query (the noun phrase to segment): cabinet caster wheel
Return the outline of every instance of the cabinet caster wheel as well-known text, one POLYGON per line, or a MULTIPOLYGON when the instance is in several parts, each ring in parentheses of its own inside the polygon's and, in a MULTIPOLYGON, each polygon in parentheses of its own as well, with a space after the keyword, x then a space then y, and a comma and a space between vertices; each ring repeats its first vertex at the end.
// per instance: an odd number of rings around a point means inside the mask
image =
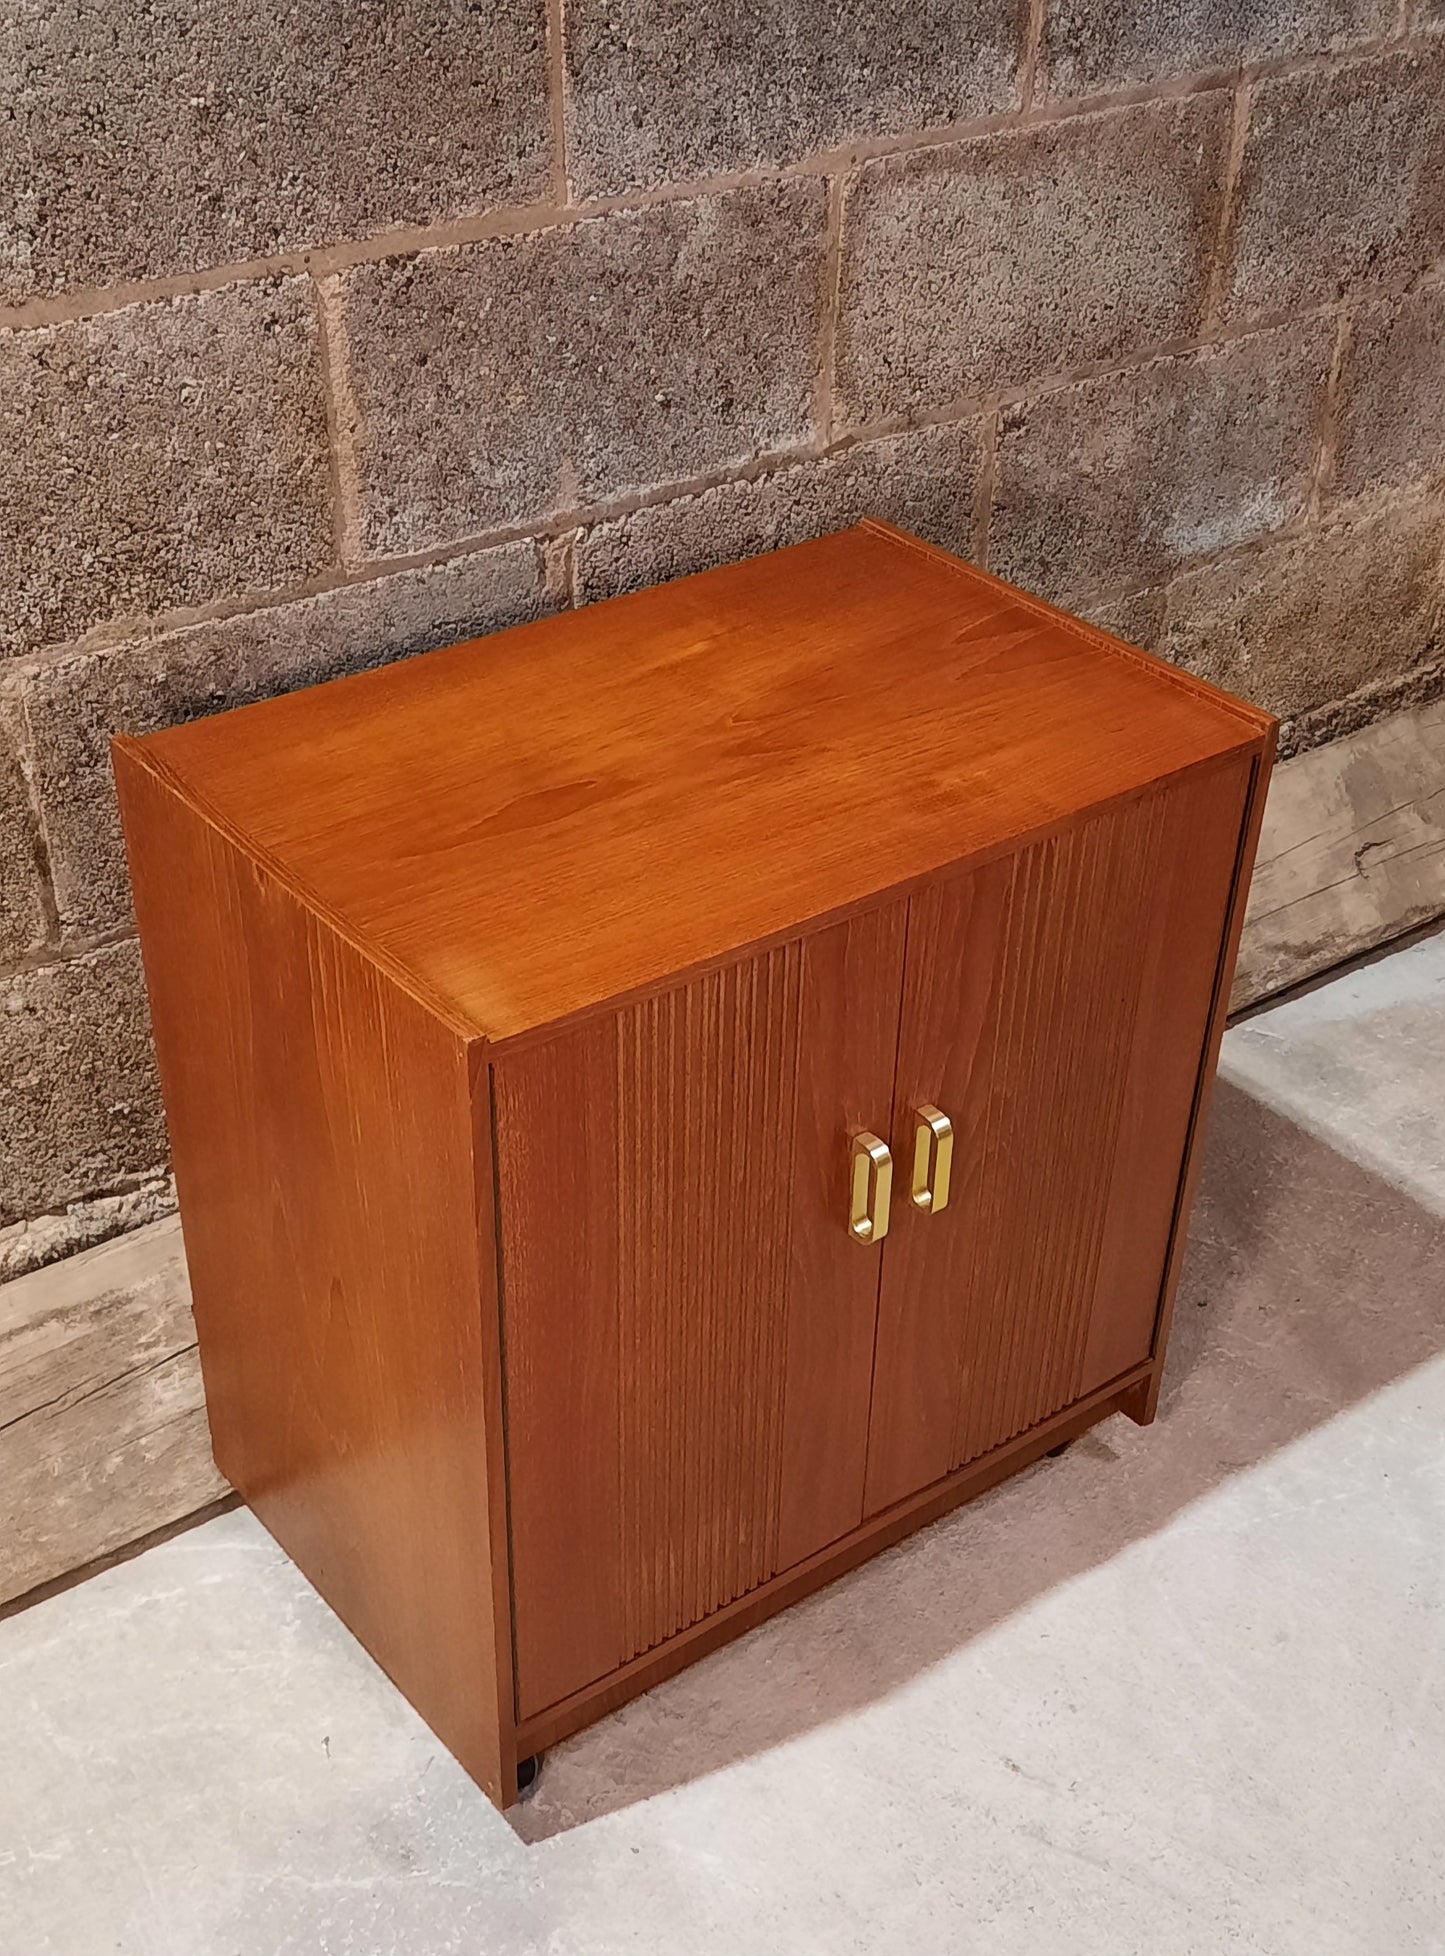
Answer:
POLYGON ((534 1788, 540 1772, 542 1760, 542 1753, 526 1756, 518 1762, 517 1773, 518 1798, 524 1797, 534 1788))
POLYGON ((1065 1453, 1073 1442, 1066 1440, 1047 1450, 1046 1458, 1055 1458, 1065 1453))

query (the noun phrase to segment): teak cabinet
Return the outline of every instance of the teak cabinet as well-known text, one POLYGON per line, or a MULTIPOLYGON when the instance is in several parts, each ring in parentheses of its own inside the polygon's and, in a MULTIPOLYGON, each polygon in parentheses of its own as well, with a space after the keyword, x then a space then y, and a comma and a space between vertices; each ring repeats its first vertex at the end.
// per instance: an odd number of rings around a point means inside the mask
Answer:
POLYGON ((511 1801, 521 1760, 1115 1410, 1152 1418, 1200 1122, 1216 1051, 1275 731, 1270 718, 880 523, 114 747, 217 1458, 222 1470, 491 1797, 511 1801))

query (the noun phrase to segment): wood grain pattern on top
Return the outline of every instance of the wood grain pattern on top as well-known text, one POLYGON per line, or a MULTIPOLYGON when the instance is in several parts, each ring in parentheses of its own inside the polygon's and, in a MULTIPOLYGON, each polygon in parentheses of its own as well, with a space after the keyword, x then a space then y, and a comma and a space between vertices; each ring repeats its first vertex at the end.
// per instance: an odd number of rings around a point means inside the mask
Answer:
POLYGON ((1269 719, 912 539, 875 524, 120 745, 163 777, 462 1033, 502 1040, 554 1022, 863 902, 953 862, 1015 844, 1090 807, 1260 739, 1269 719))

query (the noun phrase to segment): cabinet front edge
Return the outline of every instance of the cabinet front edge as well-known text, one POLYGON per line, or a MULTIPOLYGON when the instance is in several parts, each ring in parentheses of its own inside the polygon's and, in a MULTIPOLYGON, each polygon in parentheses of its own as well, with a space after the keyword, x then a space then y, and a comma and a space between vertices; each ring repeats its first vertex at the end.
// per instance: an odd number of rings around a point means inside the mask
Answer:
POLYGON ((1209 1013, 1197 1074, 1151 1346, 1152 1377, 1144 1418, 1152 1419, 1157 1400, 1203 1151, 1202 1145, 1228 1012, 1229 995, 1243 928, 1249 890, 1262 824, 1276 742, 1276 730, 1272 725, 1253 760, 1242 819, 1228 907, 1222 927, 1209 1013))

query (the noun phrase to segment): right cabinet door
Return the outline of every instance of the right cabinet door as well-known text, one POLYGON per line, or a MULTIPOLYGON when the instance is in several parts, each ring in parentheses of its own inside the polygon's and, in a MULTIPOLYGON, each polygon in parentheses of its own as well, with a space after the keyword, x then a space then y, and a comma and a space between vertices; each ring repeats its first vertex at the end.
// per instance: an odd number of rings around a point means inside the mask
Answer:
POLYGON ((911 898, 892 1134, 898 1167, 892 1231, 884 1247, 865 1494, 866 1512, 877 1513, 1036 1424, 1149 1357, 1253 764, 1245 757, 1225 768, 1185 777, 999 860, 920 891, 911 898), (955 1129, 951 1187, 941 1210, 916 1207, 909 1190, 919 1107, 939 1108, 955 1129))

